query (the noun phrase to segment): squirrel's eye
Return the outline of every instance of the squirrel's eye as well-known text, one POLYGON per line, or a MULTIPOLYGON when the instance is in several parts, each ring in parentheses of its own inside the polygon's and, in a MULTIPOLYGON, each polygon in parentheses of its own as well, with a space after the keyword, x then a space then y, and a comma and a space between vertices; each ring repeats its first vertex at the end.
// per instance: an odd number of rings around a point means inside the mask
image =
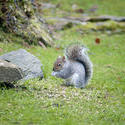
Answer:
POLYGON ((58 65, 57 63, 57 66, 61 66, 60 62, 58 65))

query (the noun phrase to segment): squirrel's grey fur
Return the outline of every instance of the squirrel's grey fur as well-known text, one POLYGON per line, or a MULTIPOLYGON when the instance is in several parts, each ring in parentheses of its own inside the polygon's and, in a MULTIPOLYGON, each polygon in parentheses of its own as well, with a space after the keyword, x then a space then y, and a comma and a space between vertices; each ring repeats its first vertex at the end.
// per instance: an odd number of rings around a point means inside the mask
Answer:
MULTIPOLYGON (((89 50, 85 47, 77 44, 73 44, 66 48, 65 55, 66 57, 65 62, 64 60, 61 67, 62 68, 56 67, 60 69, 56 70, 54 66, 54 72, 53 70, 52 75, 60 78, 66 79, 67 85, 72 85, 78 88, 84 88, 85 86, 91 78, 92 76, 93 71, 93 67, 92 62, 91 62, 87 53, 87 50, 89 50)), ((58 60, 61 60, 61 56, 60 58, 59 56, 58 60)), ((54 62, 57 63, 57 62, 58 61, 54 62)), ((59 61, 61 62, 63 61, 59 61)))

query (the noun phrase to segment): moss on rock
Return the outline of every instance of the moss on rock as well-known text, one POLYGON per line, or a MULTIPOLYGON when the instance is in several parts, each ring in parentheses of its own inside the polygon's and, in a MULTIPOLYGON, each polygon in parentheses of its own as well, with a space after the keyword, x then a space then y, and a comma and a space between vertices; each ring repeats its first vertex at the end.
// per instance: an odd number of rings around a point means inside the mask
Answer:
POLYGON ((109 30, 113 32, 114 31, 120 30, 121 32, 125 32, 125 23, 122 23, 114 21, 105 21, 107 22, 103 22, 95 23, 89 22, 85 25, 80 26, 82 29, 87 30, 102 31, 108 31, 109 30))
POLYGON ((49 32, 47 25, 43 22, 42 23, 41 19, 43 20, 41 16, 37 11, 34 6, 36 6, 30 1, 24 0, 16 2, 13 0, 9 1, 3 1, 1 5, 0 6, 0 10, 3 10, 1 11, 0 12, 0 23, 2 27, 5 31, 13 32, 17 34, 25 39, 30 43, 38 44, 37 43, 38 41, 42 41, 45 45, 49 46, 53 46, 54 44, 52 38, 52 37, 49 32))

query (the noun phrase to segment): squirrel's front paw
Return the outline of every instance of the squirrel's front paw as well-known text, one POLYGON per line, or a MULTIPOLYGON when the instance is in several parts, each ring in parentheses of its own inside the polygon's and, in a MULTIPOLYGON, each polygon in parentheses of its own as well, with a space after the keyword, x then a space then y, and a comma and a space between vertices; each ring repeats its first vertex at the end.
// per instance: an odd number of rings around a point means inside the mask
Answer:
POLYGON ((53 71, 51 74, 52 76, 56 76, 56 72, 53 71))

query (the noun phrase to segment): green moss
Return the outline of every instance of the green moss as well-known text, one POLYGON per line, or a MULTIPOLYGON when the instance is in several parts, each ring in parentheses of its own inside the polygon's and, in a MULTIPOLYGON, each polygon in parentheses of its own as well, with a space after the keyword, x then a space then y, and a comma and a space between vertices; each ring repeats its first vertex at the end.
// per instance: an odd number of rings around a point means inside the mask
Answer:
POLYGON ((83 30, 84 31, 94 30, 95 31, 111 31, 112 32, 120 30, 118 31, 123 32, 125 32, 125 23, 123 23, 112 21, 105 21, 107 22, 94 23, 88 22, 88 23, 84 25, 80 25, 76 26, 77 27, 74 29, 78 29, 79 28, 83 30))
POLYGON ((40 23, 39 17, 35 15, 36 10, 33 7, 31 3, 31 1, 23 0, 24 1, 13 2, 15 1, 9 2, 4 2, 3 0, 3 4, 6 6, 0 6, 1 11, 2 9, 7 11, 5 14, 4 11, 1 12, 3 12, 0 16, 0 19, 4 21, 1 21, 2 28, 9 32, 14 32, 15 34, 20 36, 25 39, 27 43, 33 44, 31 43, 37 44, 40 39, 42 39, 45 44, 45 45, 49 46, 53 46, 53 41, 47 29, 47 26, 41 22, 40 23))
POLYGON ((113 21, 107 21, 107 22, 101 25, 97 25, 97 28, 95 29, 100 30, 111 30, 111 31, 115 30, 120 29, 124 31, 125 27, 125 23, 120 23, 113 21))
MULTIPOLYGON (((94 72, 93 77, 90 83, 83 89, 77 89, 72 87, 68 87, 64 86, 62 80, 51 76, 52 69, 53 67, 53 63, 59 55, 63 55, 63 49, 58 49, 50 48, 44 49, 39 46, 31 46, 31 48, 24 48, 28 51, 40 59, 43 65, 45 78, 41 81, 34 79, 27 81, 23 83, 27 88, 26 90, 18 89, 0 90, 0 98, 1 102, 0 107, 1 124, 21 124, 25 125, 30 124, 43 124, 45 125, 58 124, 62 125, 67 124, 77 125, 89 124, 124 124, 125 117, 124 116, 125 111, 124 98, 124 94, 125 88, 124 84, 125 80, 124 75, 125 59, 123 58, 125 54, 125 45, 124 38, 125 40, 125 35, 115 35, 109 36, 105 34, 89 34, 83 35, 72 29, 69 30, 61 31, 62 38, 56 42, 64 47, 70 43, 79 42, 86 45, 90 50, 90 57, 94 65, 94 72), (96 45, 95 40, 99 36, 101 43, 96 45)), ((0 55, 4 53, 24 47, 19 44, 15 43, 0 43, 0 46, 3 50, 0 55)))

